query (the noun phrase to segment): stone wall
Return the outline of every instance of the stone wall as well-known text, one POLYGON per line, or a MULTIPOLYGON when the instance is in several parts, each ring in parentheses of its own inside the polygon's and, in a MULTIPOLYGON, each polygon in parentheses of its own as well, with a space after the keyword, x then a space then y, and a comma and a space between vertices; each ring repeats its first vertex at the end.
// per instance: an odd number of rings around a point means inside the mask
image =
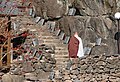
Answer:
POLYGON ((87 56, 83 58, 82 57, 79 61, 79 59, 75 61, 69 61, 67 67, 66 65, 66 69, 62 69, 62 72, 60 69, 60 75, 64 77, 60 80, 62 80, 62 82, 119 82, 120 80, 120 65, 119 63, 120 59, 120 55, 115 54, 113 55, 98 55, 100 56, 96 55, 87 56))

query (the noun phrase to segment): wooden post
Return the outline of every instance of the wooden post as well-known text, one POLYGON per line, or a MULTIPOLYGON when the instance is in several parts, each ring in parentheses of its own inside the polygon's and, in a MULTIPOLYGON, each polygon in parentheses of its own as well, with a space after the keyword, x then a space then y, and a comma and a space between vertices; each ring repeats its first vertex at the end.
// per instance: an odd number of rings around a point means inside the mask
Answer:
MULTIPOLYGON (((11 62, 11 36, 10 38, 11 34, 11 30, 10 32, 11 28, 11 22, 10 21, 11 17, 18 16, 24 16, 22 15, 21 15, 17 14, 19 15, 9 14, 9 15, 5 13, 6 14, 0 14, 0 17, 6 17, 7 15, 8 19, 9 23, 8 21, 8 26, 5 30, 4 33, 6 33, 8 37, 7 40, 7 42, 4 47, 8 48, 7 49, 7 55, 6 53, 7 57, 7 66, 10 66, 11 62)), ((0 66, 3 66, 2 59, 1 61, 2 55, 3 50, 2 49, 0 44, 0 66)), ((18 5, 18 9, 22 8, 22 9, 27 7, 25 6, 26 7, 23 6, 19 7, 18 5)), ((22 0, 24 2, 27 0, 22 0)), ((32 3, 32 0, 31 1, 32 3)), ((28 8, 29 8, 29 7, 28 6, 28 8)), ((30 6, 30 8, 31 8, 31 7, 30 6)), ((6 9, 6 8, 5 7, 5 9, 6 9)), ((4 34, 3 33, 3 35, 4 35, 4 34)))
POLYGON ((1 45, 0 47, 0 68, 2 66, 2 62, 1 57, 2 59, 2 54, 1 45))
MULTIPOLYGON (((8 37, 8 41, 7 54, 7 66, 10 66, 11 56, 10 49, 11 51, 11 46, 10 37, 8 37)), ((10 32, 7 33, 10 34, 10 32)))
MULTIPOLYGON (((7 28, 8 34, 8 43, 7 54, 8 52, 7 57, 7 66, 10 66, 11 58, 11 52, 10 54, 11 48, 11 41, 10 34, 11 36, 10 32, 11 26, 11 22, 9 22, 8 25, 8 30, 7 28)), ((11 17, 9 15, 8 17, 8 21, 9 21, 11 17)))
POLYGON ((11 63, 13 63, 13 43, 11 43, 11 49, 12 47, 11 52, 11 63))

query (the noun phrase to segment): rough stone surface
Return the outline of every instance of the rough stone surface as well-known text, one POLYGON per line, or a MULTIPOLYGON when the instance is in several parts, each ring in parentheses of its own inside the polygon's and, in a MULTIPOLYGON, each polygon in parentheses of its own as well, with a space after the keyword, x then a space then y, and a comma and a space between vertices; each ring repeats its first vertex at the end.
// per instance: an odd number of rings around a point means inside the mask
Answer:
POLYGON ((41 0, 33 0, 34 2, 33 1, 36 10, 36 14, 47 19, 49 18, 49 19, 53 18, 57 18, 61 17, 66 14, 67 10, 66 1, 63 2, 59 0, 43 0, 45 1, 41 0))

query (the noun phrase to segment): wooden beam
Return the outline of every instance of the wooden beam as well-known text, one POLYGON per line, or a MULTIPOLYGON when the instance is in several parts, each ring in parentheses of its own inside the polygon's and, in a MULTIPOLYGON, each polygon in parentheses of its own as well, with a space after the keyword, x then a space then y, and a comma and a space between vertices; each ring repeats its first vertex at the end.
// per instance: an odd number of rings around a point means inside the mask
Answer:
POLYGON ((0 68, 2 65, 2 59, 1 61, 2 55, 2 51, 0 46, 0 68))
POLYGON ((3 44, 0 44, 0 48, 2 45, 3 47, 8 47, 8 45, 5 45, 3 46, 3 44))

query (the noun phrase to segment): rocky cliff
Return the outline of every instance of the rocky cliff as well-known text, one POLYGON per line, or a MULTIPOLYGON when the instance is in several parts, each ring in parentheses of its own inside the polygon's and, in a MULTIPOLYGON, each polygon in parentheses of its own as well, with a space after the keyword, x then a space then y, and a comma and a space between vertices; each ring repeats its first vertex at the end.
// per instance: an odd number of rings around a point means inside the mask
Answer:
POLYGON ((117 49, 116 42, 114 39, 114 36, 117 31, 117 23, 114 17, 115 12, 119 11, 119 0, 34 0, 33 3, 33 4, 35 7, 36 15, 44 18, 47 20, 51 20, 56 21, 56 27, 58 27, 66 33, 64 34, 71 36, 73 33, 73 28, 74 28, 78 31, 79 35, 82 39, 84 44, 84 47, 88 46, 94 49, 92 51, 91 55, 92 54, 110 54, 117 53, 117 49), (101 38, 102 44, 100 47, 93 47, 96 42, 97 38, 101 38), (70 14, 69 16, 70 8, 75 8, 76 10, 72 16, 70 14))

